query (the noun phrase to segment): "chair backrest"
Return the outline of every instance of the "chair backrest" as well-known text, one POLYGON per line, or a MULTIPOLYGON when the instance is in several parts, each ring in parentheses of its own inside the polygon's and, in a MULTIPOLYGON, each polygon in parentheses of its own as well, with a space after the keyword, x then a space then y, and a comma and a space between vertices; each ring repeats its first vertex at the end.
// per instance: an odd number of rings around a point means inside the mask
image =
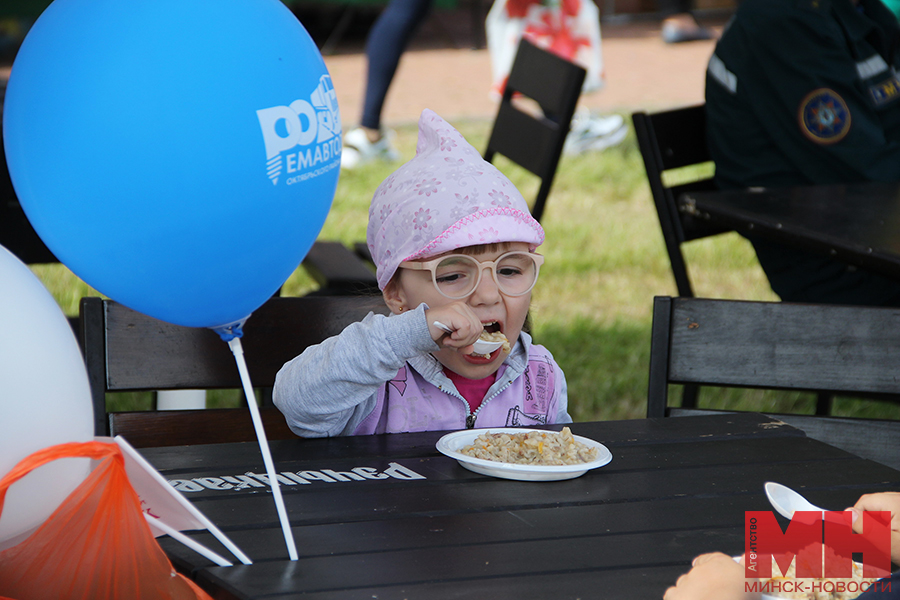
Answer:
POLYGON ((711 173, 699 174, 697 180, 691 177, 671 184, 664 173, 683 168, 702 165, 711 161, 706 140, 706 122, 705 107, 702 105, 656 113, 636 112, 632 117, 639 148, 643 158, 652 195, 657 211, 679 296, 694 296, 681 246, 685 242, 721 233, 727 230, 721 228, 711 227, 706 223, 678 210, 676 200, 683 192, 715 190, 716 186, 711 173))
MULTIPOLYGON (((703 385, 812 391, 827 396, 837 393, 858 397, 896 401, 900 390, 900 313, 896 309, 848 306, 658 297, 654 300, 647 417, 688 416, 723 412, 698 409, 668 407, 668 384, 703 385)), ((848 418, 802 414, 771 414, 784 422, 803 430, 808 436, 894 468, 900 468, 900 420, 848 418)))
POLYGON ((581 91, 586 71, 581 67, 522 39, 508 77, 484 156, 485 160, 491 162, 497 152, 540 178, 541 184, 532 208, 532 217, 540 221, 581 91), (519 93, 539 104, 541 114, 533 115, 515 106, 514 99, 519 93))
MULTIPOLYGON (((82 343, 94 404, 96 433, 107 435, 106 392, 181 389, 218 389, 242 387, 235 360, 228 347, 213 330, 178 326, 141 314, 113 301, 96 298, 83 298, 81 304, 82 343)), ((252 383, 257 388, 273 387, 276 374, 283 364, 299 354, 306 348, 342 331, 348 324, 360 320, 370 312, 386 314, 387 309, 381 297, 277 297, 271 299, 253 313, 245 325, 242 345, 252 383)))
MULTIPOLYGON (((109 412, 109 436, 122 435, 134 448, 221 443, 252 442, 257 440, 249 409, 243 408, 139 411, 109 412)), ((267 439, 272 440, 292 439, 298 437, 289 429, 283 414, 275 407, 260 407, 260 412, 267 439)))
POLYGON ((667 400, 668 384, 691 384, 734 387, 799 390, 887 398, 900 392, 900 313, 896 309, 846 306, 684 298, 656 297, 654 303, 648 397, 648 417, 663 417, 670 411, 667 400))

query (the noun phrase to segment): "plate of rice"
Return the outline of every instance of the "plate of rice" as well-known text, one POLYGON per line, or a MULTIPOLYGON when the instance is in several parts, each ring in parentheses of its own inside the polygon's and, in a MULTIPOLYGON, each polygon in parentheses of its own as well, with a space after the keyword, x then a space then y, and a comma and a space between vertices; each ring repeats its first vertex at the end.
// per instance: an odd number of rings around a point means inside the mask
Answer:
POLYGON ((480 474, 501 478, 528 481, 552 481, 576 478, 590 470, 604 466, 612 460, 612 454, 604 445, 585 437, 573 435, 567 426, 559 432, 546 430, 519 428, 497 428, 464 430, 445 435, 436 444, 437 450, 447 456, 456 460, 465 468, 480 474))

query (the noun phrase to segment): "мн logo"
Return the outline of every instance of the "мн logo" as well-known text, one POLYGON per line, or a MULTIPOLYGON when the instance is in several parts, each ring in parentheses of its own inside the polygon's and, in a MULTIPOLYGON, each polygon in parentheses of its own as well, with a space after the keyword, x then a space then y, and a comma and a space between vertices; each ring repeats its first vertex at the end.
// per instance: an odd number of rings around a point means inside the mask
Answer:
MULTIPOLYGON (((862 517, 862 533, 854 533, 851 523, 852 514, 848 511, 796 511, 784 532, 771 511, 746 511, 745 516, 745 577, 763 580, 769 579, 783 589, 785 585, 795 591, 805 591, 798 586, 808 585, 825 589, 829 586, 844 588, 854 585, 864 585, 866 590, 871 583, 860 584, 849 580, 858 577, 854 570, 854 553, 862 558, 862 578, 879 578, 890 574, 891 548, 890 511, 864 511, 862 517), (777 577, 772 581, 773 561, 786 577, 793 562, 795 579, 777 577)), ((767 591, 755 587, 750 591, 767 591)))
POLYGON ((307 100, 298 98, 286 106, 277 106, 256 110, 265 144, 267 174, 273 185, 277 184, 282 173, 286 173, 288 185, 316 176, 339 166, 341 146, 341 125, 336 96, 330 76, 326 74, 321 77, 318 85, 307 100))

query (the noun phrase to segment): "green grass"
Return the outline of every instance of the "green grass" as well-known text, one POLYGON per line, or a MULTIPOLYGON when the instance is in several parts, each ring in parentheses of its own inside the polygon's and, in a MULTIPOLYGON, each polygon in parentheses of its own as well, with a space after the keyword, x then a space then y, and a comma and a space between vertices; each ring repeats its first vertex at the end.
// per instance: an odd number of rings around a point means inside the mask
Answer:
MULTIPOLYGON (((548 258, 533 296, 532 317, 534 338, 552 351, 568 377, 570 412, 576 421, 639 418, 645 415, 652 303, 653 295, 676 295, 675 288, 640 154, 633 133, 620 145, 602 152, 562 158, 543 220, 547 238, 540 251, 548 258)), ((776 301, 748 243, 734 233, 689 243, 685 250, 697 296, 776 301)), ((376 186, 398 166, 379 164, 341 173, 335 201, 319 238, 353 243, 364 240, 369 202, 376 186)), ((776 412, 813 411, 814 396, 806 394, 704 388, 700 406, 776 412)), ((78 298, 96 293, 61 266, 40 266, 34 268, 68 315, 77 314, 78 298)), ((837 398, 835 414, 900 419, 900 405, 837 398)), ((530 199, 535 195, 538 180, 501 157, 495 163, 530 199)), ((483 149, 490 126, 487 120, 453 123, 476 148, 483 149)), ((115 410, 150 408, 153 399, 148 394, 117 394, 111 401, 115 410)), ((284 295, 302 295, 316 287, 309 277, 299 268, 285 284, 284 295)), ((412 125, 397 129, 398 148, 406 161, 414 155, 416 130, 412 125)), ((211 392, 209 406, 230 406, 239 402, 239 392, 211 392)))

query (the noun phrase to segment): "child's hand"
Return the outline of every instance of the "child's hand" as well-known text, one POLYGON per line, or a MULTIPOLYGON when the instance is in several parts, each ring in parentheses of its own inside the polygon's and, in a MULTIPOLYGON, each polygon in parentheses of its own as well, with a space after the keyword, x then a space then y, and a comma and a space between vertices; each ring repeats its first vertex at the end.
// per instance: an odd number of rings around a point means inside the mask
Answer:
POLYGON ((677 579, 676 585, 667 589, 663 600, 702 600, 706 599, 725 600, 758 600, 760 596, 756 593, 748 594, 745 590, 744 567, 734 561, 730 556, 717 552, 697 556, 693 561, 691 570, 677 579))
POLYGON ((852 528, 855 533, 862 533, 863 524, 862 513, 866 511, 890 511, 892 515, 890 524, 891 534, 891 548, 892 562, 896 563, 900 562, 900 492, 881 492, 862 495, 854 506, 848 509, 853 512, 852 521, 852 528))
POLYGON ((425 314, 430 332, 433 340, 443 346, 457 349, 466 353, 471 353, 471 346, 479 337, 484 329, 480 319, 465 302, 455 302, 454 303, 426 310, 425 314), (434 325, 434 321, 438 321, 446 325, 453 330, 452 334, 445 332, 434 325))

